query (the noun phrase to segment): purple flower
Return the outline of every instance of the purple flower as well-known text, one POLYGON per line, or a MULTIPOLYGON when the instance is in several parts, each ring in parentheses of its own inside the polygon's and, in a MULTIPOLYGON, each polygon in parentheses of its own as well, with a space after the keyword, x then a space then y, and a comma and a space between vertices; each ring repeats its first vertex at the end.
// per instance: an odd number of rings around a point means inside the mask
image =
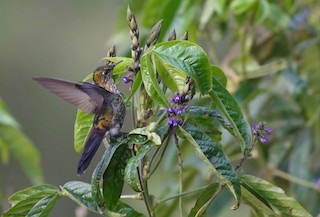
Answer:
POLYGON ((183 120, 181 119, 180 118, 177 122, 179 126, 180 124, 180 127, 183 123, 183 120))
POLYGON ((173 124, 172 125, 173 127, 177 127, 178 126, 178 122, 175 120, 173 120, 173 124))
POLYGON ((252 129, 253 131, 257 129, 257 127, 256 123, 252 123, 252 129))
POLYGON ((175 113, 175 109, 171 107, 168 107, 166 111, 167 111, 168 115, 169 114, 175 113))
POLYGON ((174 103, 178 103, 177 104, 181 102, 181 96, 182 95, 178 94, 174 97, 174 103))
POLYGON ((185 101, 189 101, 190 100, 190 96, 189 95, 185 95, 184 99, 185 101))
POLYGON ((170 96, 169 101, 172 103, 174 103, 174 99, 171 97, 170 96))
POLYGON ((320 178, 316 180, 316 184, 320 189, 320 178))
POLYGON ((126 76, 123 77, 123 82, 127 84, 133 81, 131 80, 133 79, 131 79, 126 76))
POLYGON ((179 116, 182 114, 183 109, 181 108, 177 108, 175 112, 176 115, 179 116))
POLYGON ((267 137, 262 136, 261 135, 260 140, 262 143, 267 143, 269 140, 267 137))
POLYGON ((266 131, 267 134, 270 135, 271 135, 272 131, 272 128, 268 128, 266 131))
POLYGON ((172 126, 174 122, 175 121, 171 118, 169 118, 168 123, 169 126, 172 126))
POLYGON ((269 140, 268 135, 271 135, 272 131, 272 128, 265 129, 266 123, 264 122, 259 122, 258 126, 256 123, 252 123, 251 127, 253 134, 255 138, 260 140, 263 143, 267 143, 269 140))

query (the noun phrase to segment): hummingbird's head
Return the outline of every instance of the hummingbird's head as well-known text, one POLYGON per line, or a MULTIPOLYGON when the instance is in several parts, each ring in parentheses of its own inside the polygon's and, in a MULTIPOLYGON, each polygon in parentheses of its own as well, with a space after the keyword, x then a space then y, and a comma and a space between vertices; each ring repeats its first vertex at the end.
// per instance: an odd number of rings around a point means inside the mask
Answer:
POLYGON ((123 60, 117 62, 116 63, 103 65, 96 68, 93 74, 93 82, 101 87, 108 89, 108 87, 111 83, 113 86, 113 77, 112 79, 113 71, 114 67, 123 61, 123 60))

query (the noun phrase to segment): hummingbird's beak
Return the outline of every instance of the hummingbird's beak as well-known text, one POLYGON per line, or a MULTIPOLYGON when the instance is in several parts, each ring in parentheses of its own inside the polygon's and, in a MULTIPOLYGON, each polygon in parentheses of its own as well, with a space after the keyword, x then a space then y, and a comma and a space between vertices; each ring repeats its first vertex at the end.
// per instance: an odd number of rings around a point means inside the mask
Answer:
POLYGON ((119 61, 114 63, 110 65, 112 68, 112 69, 117 65, 122 62, 124 61, 122 60, 119 61))

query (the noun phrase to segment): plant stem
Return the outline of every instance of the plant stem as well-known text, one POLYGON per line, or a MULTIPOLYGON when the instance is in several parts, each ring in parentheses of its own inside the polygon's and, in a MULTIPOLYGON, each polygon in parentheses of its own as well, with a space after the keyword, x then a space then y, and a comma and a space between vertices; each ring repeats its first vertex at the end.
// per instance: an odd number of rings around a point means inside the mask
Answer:
POLYGON ((181 197, 187 195, 197 193, 203 190, 209 186, 207 185, 208 186, 204 186, 190 191, 184 192, 177 194, 171 196, 164 199, 158 201, 157 205, 158 205, 169 200, 176 199, 177 197, 181 197))
POLYGON ((241 167, 244 162, 249 156, 253 148, 257 141, 257 139, 255 136, 250 147, 248 148, 250 149, 245 150, 244 155, 240 160, 236 167, 235 166, 235 170, 237 170, 241 167))
MULTIPOLYGON (((176 134, 174 136, 178 159, 179 173, 179 193, 180 195, 183 191, 183 161, 179 144, 178 138, 176 134)), ((179 202, 180 216, 183 217, 183 205, 182 196, 179 196, 179 202)))
MULTIPOLYGON (((164 146, 164 147, 160 157, 156 164, 152 170, 149 174, 149 177, 153 176, 152 175, 156 170, 160 163, 162 159, 166 149, 170 140, 170 135, 169 137, 170 133, 168 131, 164 136, 163 141, 162 139, 164 146)), ((159 147, 154 153, 150 161, 150 168, 151 168, 153 161, 154 163, 155 158, 160 150, 161 147, 159 147)))
POLYGON ((144 167, 144 160, 142 160, 140 165, 138 169, 137 167, 137 170, 139 182, 142 192, 143 199, 145 203, 148 213, 149 217, 153 217, 153 213, 151 205, 151 203, 148 190, 147 181, 148 180, 144 179, 143 171, 144 167))
POLYGON ((318 185, 314 183, 310 182, 300 178, 287 173, 275 168, 270 169, 270 170, 272 173, 272 175, 277 176, 289 181, 300 185, 305 187, 310 188, 318 192, 320 192, 320 189, 318 185))

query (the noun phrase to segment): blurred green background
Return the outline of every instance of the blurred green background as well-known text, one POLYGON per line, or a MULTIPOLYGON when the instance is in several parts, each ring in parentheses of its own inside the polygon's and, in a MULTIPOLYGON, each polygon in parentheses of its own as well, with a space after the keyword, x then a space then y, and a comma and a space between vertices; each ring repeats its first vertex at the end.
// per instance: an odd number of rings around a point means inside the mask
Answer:
MULTIPOLYGON (((26 135, 35 143, 41 155, 41 164, 44 172, 45 182, 58 186, 70 180, 90 181, 93 166, 88 169, 87 173, 80 177, 76 176, 76 165, 80 155, 73 150, 73 126, 76 113, 75 107, 63 101, 39 86, 32 80, 32 76, 44 76, 57 77, 74 81, 79 81, 94 70, 97 66, 101 64, 100 59, 105 56, 108 48, 106 44, 107 39, 113 34, 118 15, 120 1, 114 0, 103 1, 99 0, 87 1, 83 0, 77 1, 65 1, 35 0, 28 1, 10 0, 0 0, 0 7, 0 96, 7 105, 13 116, 17 119, 26 135)), ((11 156, 9 165, 0 164, 0 191, 4 193, 3 198, 6 203, 4 210, 9 207, 7 200, 8 196, 21 189, 31 186, 30 182, 15 159, 11 156)), ((53 210, 52 216, 74 216, 75 203, 64 198, 57 202, 57 206, 53 210)), ((98 156, 91 165, 95 165, 99 158, 98 156)), ((89 216, 95 216, 91 212, 89 216)))

